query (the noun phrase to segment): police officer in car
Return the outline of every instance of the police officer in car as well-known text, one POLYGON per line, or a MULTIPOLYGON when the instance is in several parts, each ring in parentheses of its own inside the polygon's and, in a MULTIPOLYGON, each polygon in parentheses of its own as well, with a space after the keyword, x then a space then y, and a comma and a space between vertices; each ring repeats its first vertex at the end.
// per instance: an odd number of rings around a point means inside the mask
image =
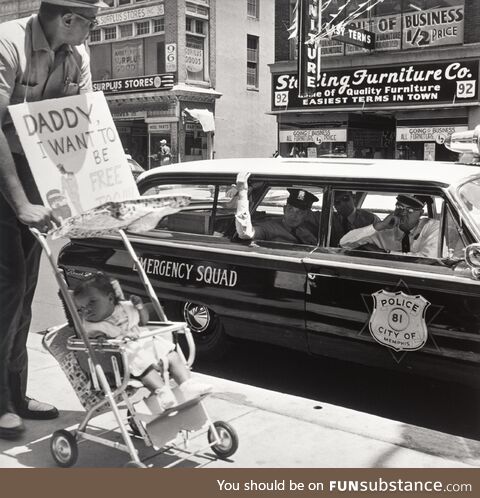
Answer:
POLYGON ((305 190, 301 189, 288 189, 289 195, 287 202, 283 209, 283 218, 274 220, 261 222, 252 226, 249 209, 248 194, 248 179, 251 173, 240 173, 237 177, 238 200, 235 221, 237 233, 241 239, 248 239, 261 240, 313 245, 317 245, 317 235, 304 225, 304 221, 311 212, 311 208, 313 203, 319 200, 316 196, 305 190))
POLYGON ((426 199, 421 196, 401 194, 396 197, 395 210, 382 221, 378 220, 367 226, 350 231, 340 241, 340 246, 349 249, 354 249, 366 244, 373 244, 380 249, 387 252, 394 252, 430 258, 438 258, 439 226, 439 221, 422 216, 426 199))

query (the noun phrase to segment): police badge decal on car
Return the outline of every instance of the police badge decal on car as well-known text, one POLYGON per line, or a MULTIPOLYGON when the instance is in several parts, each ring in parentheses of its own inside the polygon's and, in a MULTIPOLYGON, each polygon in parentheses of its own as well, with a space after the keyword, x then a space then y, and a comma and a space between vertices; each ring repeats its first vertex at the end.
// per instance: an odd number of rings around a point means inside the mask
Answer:
POLYGON ((426 309, 431 305, 426 299, 419 295, 413 296, 400 291, 394 293, 383 290, 372 293, 374 308, 369 321, 369 328, 371 334, 377 342, 396 351, 413 351, 423 348, 428 338, 428 332, 425 320, 426 309))

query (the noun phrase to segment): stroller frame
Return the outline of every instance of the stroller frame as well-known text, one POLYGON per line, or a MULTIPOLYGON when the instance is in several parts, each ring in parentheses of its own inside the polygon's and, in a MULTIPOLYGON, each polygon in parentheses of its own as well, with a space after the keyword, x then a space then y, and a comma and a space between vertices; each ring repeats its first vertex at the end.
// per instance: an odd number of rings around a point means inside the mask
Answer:
MULTIPOLYGON (((143 468, 147 467, 141 460, 132 440, 132 436, 125 425, 129 424, 135 435, 142 438, 146 446, 162 449, 157 454, 173 448, 186 454, 166 467, 171 467, 210 448, 220 458, 227 459, 238 449, 238 437, 235 431, 228 423, 221 421, 212 422, 203 403, 204 396, 186 400, 179 390, 175 390, 179 404, 155 416, 145 426, 143 419, 138 414, 127 390, 131 381, 125 348, 125 341, 121 339, 110 339, 105 341, 91 340, 85 330, 62 271, 57 265, 47 241, 47 235, 32 227, 31 231, 40 244, 52 268, 63 299, 72 319, 74 327, 80 338, 69 338, 67 346, 68 351, 81 351, 87 353, 92 383, 95 390, 103 392, 104 398, 93 405, 75 431, 59 430, 52 435, 51 442, 52 457, 60 467, 70 467, 76 462, 78 455, 78 441, 89 440, 130 454, 130 459, 125 466, 143 468), (87 432, 89 423, 100 409, 104 409, 106 405, 110 407, 118 426, 104 432, 112 432, 118 428, 124 444, 87 432), (190 432, 197 431, 207 425, 208 445, 193 452, 179 447, 171 442, 182 432, 185 446, 190 432), (112 391, 98 355, 105 353, 112 353, 111 359, 116 388, 112 391), (129 413, 127 419, 121 415, 117 399, 124 403, 129 413), (117 359, 113 354, 121 355, 123 367, 123 375, 121 374, 117 359), (162 428, 166 432, 162 436, 162 428)), ((119 234, 135 265, 136 270, 160 320, 155 322, 149 322, 149 327, 154 327, 150 332, 142 335, 142 339, 169 334, 184 334, 188 347, 188 358, 186 359, 178 343, 177 352, 188 367, 192 366, 195 356, 195 346, 191 332, 184 322, 169 322, 140 261, 124 230, 118 229, 119 234)))

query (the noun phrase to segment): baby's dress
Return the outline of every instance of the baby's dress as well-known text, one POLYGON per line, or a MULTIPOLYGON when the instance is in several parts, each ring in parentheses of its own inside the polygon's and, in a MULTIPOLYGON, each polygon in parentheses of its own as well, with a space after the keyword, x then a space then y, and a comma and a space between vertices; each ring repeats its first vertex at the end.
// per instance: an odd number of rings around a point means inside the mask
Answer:
POLYGON ((142 335, 149 332, 148 327, 139 327, 139 321, 140 317, 138 311, 130 301, 120 301, 115 307, 113 313, 105 320, 98 322, 88 322, 84 320, 83 324, 88 335, 93 336, 97 333, 103 333, 109 338, 119 338, 135 332, 139 332, 139 339, 134 340, 126 343, 125 348, 127 355, 127 359, 131 374, 135 376, 141 376, 151 365, 157 365, 161 359, 167 365, 166 356, 175 349, 174 344, 160 337, 150 337, 142 339, 142 335))

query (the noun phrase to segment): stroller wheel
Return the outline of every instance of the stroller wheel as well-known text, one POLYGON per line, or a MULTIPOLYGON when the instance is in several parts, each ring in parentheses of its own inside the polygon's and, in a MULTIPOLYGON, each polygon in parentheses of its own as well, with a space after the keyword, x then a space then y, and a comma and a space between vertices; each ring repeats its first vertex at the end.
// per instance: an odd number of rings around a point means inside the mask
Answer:
POLYGON ((227 458, 234 454, 238 448, 239 443, 237 434, 233 427, 227 423, 222 421, 217 421, 213 423, 220 441, 219 443, 215 443, 216 439, 213 429, 210 427, 207 434, 208 440, 212 445, 211 448, 219 458, 227 458))
POLYGON ((132 460, 130 461, 129 461, 123 466, 126 468, 147 468, 147 466, 141 462, 137 462, 132 460))
POLYGON ((54 432, 51 438, 50 445, 51 452, 54 459, 57 464, 62 467, 71 467, 77 461, 78 455, 78 447, 75 435, 66 430, 59 430, 54 432))

